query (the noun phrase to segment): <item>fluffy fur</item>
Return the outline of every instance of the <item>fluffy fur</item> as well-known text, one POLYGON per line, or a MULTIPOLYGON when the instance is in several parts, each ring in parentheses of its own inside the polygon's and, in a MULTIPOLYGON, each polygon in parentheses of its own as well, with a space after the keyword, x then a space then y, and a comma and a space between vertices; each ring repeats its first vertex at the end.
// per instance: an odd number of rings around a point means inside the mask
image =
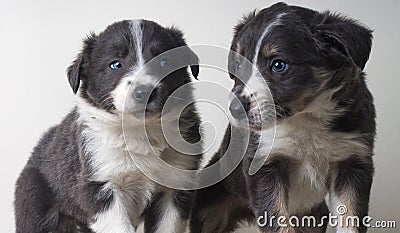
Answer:
MULTIPOLYGON (((16 233, 63 232, 134 233, 139 224, 144 223, 144 231, 148 233, 171 232, 183 232, 190 212, 194 192, 176 190, 165 187, 147 178, 137 166, 132 157, 138 158, 145 163, 144 169, 153 169, 162 173, 162 167, 155 167, 151 159, 151 155, 156 155, 173 166, 185 169, 197 169, 202 154, 188 156, 176 151, 167 143, 161 128, 160 113, 168 96, 179 87, 190 82, 191 79, 186 66, 170 73, 162 81, 152 69, 145 70, 143 78, 136 76, 146 63, 158 55, 171 49, 186 45, 181 32, 175 28, 164 28, 154 22, 143 20, 126 20, 112 24, 103 32, 98 35, 93 34, 86 39, 81 53, 68 69, 68 79, 72 89, 76 93, 76 106, 64 119, 61 123, 48 130, 40 140, 17 182, 15 194, 16 233), (142 104, 143 91, 149 90, 147 105, 142 104), (146 135, 141 127, 143 122, 146 130, 146 135), (137 113, 143 111, 147 117, 137 113)), ((187 142, 194 143, 200 140, 199 126, 200 121, 195 109, 193 105, 186 107, 181 115, 173 112, 167 113, 166 118, 172 121, 179 119, 181 126, 174 134, 182 136, 187 142)), ((183 60, 197 61, 196 55, 186 48, 183 60)), ((168 66, 168 57, 163 57, 165 61, 158 67, 151 67, 159 70, 168 66)), ((191 65, 191 70, 194 77, 198 76, 198 65, 191 65)), ((188 92, 187 98, 192 99, 192 93, 188 92)))
MULTIPOLYGON (((245 110, 246 115, 232 114, 235 119, 228 128, 220 150, 214 157, 211 164, 223 156, 230 141, 230 127, 243 127, 250 128, 251 134, 246 154, 242 163, 227 179, 212 187, 199 191, 191 222, 192 232, 213 233, 233 232, 241 221, 253 222, 266 213, 269 217, 314 215, 317 219, 330 213, 338 215, 337 208, 344 204, 348 210, 345 216, 357 216, 361 219, 368 214, 369 195, 374 171, 372 159, 375 133, 375 112, 372 97, 366 86, 363 70, 370 54, 372 36, 370 30, 355 21, 341 15, 324 12, 320 13, 309 9, 278 3, 268 8, 248 14, 236 27, 231 49, 253 63, 255 68, 250 72, 246 69, 236 70, 241 78, 231 75, 235 82, 233 92, 245 110), (288 65, 282 72, 273 72, 272 65, 279 60, 288 65), (252 171, 253 161, 262 162, 261 168, 252 171), (244 124, 246 116, 248 120, 248 124, 244 124), (263 87, 268 83, 269 90, 263 87)), ((261 232, 325 232, 326 226, 307 228, 279 227, 276 217, 272 225, 259 226, 261 232)), ((365 226, 337 227, 337 232, 349 232, 356 233, 367 232, 365 226)), ((241 69, 236 65, 240 59, 234 53, 230 58, 230 69, 241 69)), ((232 101, 231 108, 238 102, 232 101)))

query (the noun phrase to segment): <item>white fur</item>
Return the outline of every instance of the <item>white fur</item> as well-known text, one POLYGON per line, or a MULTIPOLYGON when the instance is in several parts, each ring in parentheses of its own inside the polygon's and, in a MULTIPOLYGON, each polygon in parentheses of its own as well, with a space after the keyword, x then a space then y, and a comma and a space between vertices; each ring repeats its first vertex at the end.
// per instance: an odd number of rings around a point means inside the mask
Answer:
MULTIPOLYGON (((258 40, 255 49, 254 56, 252 62, 255 66, 257 65, 257 61, 260 50, 262 43, 262 42, 267 34, 269 33, 274 26, 281 25, 282 23, 281 18, 282 20, 283 16, 287 15, 287 13, 280 13, 275 19, 274 21, 267 26, 264 30, 262 34, 258 40)), ((255 72, 254 69, 253 72, 255 72)))
MULTIPOLYGON (((93 171, 90 177, 91 181, 106 182, 105 189, 111 189, 117 197, 108 209, 96 215, 95 220, 91 226, 94 231, 107 233, 116 232, 130 232, 141 223, 141 215, 155 190, 158 186, 142 173, 143 169, 154 169, 163 170, 159 168, 155 168, 150 155, 160 156, 169 146, 163 135, 160 121, 156 120, 146 125, 146 132, 144 132, 144 125, 137 124, 134 118, 127 115, 122 115, 118 113, 112 114, 91 105, 79 96, 76 100, 79 116, 78 122, 85 126, 82 134, 85 141, 85 153, 88 158, 93 171), (140 158, 141 171, 136 165, 131 156, 140 158), (122 191, 120 185, 124 186, 122 191), (128 187, 124 185, 135 185, 128 187)), ((162 218, 157 232, 183 232, 186 224, 179 216, 178 210, 173 206, 173 200, 166 199, 164 208, 165 214, 162 218)), ((163 159, 178 166, 188 167, 191 163, 185 160, 189 156, 183 156, 182 161, 169 161, 176 159, 178 155, 168 152, 163 159)), ((169 113, 166 118, 172 118, 169 113)))
MULTIPOLYGON (((257 62, 263 40, 273 27, 280 25, 282 25, 282 18, 288 14, 284 13, 280 13, 275 19, 275 20, 266 27, 256 43, 256 45, 252 62, 252 73, 249 79, 245 84, 245 88, 243 90, 241 94, 247 96, 252 96, 256 101, 251 102, 251 109, 260 109, 260 104, 265 103, 269 103, 267 102, 274 103, 268 87, 268 84, 263 77, 259 71, 257 66, 257 62)), ((230 115, 230 119, 233 119, 232 123, 238 126, 239 122, 230 115)), ((230 101, 232 101, 233 95, 230 96, 230 101)))
MULTIPOLYGON (((265 82, 257 67, 257 62, 260 51, 262 44, 263 41, 266 36, 271 30, 274 26, 282 25, 282 18, 286 15, 288 14, 285 13, 281 13, 266 27, 261 35, 257 41, 252 61, 251 60, 252 69, 252 73, 249 79, 246 83, 246 88, 244 89, 242 94, 249 96, 256 93, 261 94, 265 93, 265 82)), ((240 46, 240 44, 237 44, 238 49, 240 46)), ((246 66, 251 64, 243 64, 246 65, 246 66)))
POLYGON ((78 96, 77 101, 78 111, 80 116, 79 121, 86 126, 87 126, 83 132, 85 138, 86 148, 87 152, 95 154, 91 158, 92 165, 98 169, 94 175, 98 181, 106 180, 122 172, 137 170, 130 155, 143 156, 153 153, 160 154, 168 145, 163 136, 159 122, 153 122, 146 127, 146 132, 144 132, 144 125, 129 124, 134 118, 128 115, 112 114, 92 106, 83 99, 78 96))
MULTIPOLYGON (((273 98, 268 86, 268 84, 259 71, 257 66, 257 62, 263 40, 273 27, 280 25, 282 25, 282 19, 287 13, 282 13, 276 16, 274 21, 269 24, 264 30, 257 42, 256 45, 252 62, 252 72, 249 80, 245 83, 245 87, 240 95, 251 97, 250 109, 249 109, 248 113, 254 113, 259 115, 261 124, 263 128, 272 126, 268 124, 273 124, 273 119, 275 119, 275 110, 273 98), (267 122, 263 121, 268 118, 267 122), (263 112, 258 112, 260 110, 263 112)), ((254 161, 250 164, 249 174, 252 175, 258 171, 265 162, 266 158, 263 159, 263 154, 256 153, 254 161)), ((243 123, 236 120, 229 112, 231 123, 238 126, 243 123)), ((274 132, 263 133, 268 135, 266 138, 273 138, 274 132)), ((232 102, 232 95, 230 100, 232 102)), ((272 140, 270 143, 274 142, 272 140)))
POLYGON ((110 206, 106 211, 100 213, 95 216, 95 221, 90 226, 93 231, 97 233, 135 233, 134 227, 129 219, 127 211, 125 207, 122 203, 118 196, 116 196, 110 206))
MULTIPOLYGON (((351 208, 347 206, 337 197, 337 195, 333 193, 329 193, 329 200, 328 204, 330 211, 331 212, 333 216, 337 216, 339 218, 335 219, 337 220, 336 233, 358 233, 358 231, 355 227, 347 226, 346 225, 346 214, 339 214, 338 211, 338 207, 341 206, 346 206, 347 209, 351 208)), ((363 224, 362 223, 361 219, 359 224, 363 224)))
POLYGON ((262 44, 263 41, 266 35, 270 32, 273 27, 280 25, 282 25, 282 18, 286 15, 288 15, 286 13, 282 13, 277 16, 275 20, 266 27, 258 40, 256 45, 252 62, 253 66, 252 67, 252 73, 249 79, 246 83, 247 88, 243 89, 243 94, 248 95, 248 96, 253 94, 256 95, 260 95, 264 96, 268 94, 268 90, 266 90, 266 83, 259 71, 257 65, 258 58, 262 44))
MULTIPOLYGON (((336 90, 331 90, 321 94, 302 111, 291 117, 282 121, 274 127, 269 127, 259 132, 261 139, 260 145, 255 155, 256 159, 252 162, 249 173, 254 174, 268 158, 268 154, 283 154, 291 157, 301 163, 297 171, 290 177, 289 204, 289 213, 293 214, 308 210, 316 204, 320 202, 324 199, 328 192, 327 184, 329 175, 330 163, 344 159, 348 156, 356 154, 363 154, 367 147, 359 143, 355 139, 362 135, 343 133, 333 133, 328 130, 329 122, 336 114, 340 114, 340 110, 336 109, 336 103, 333 102, 331 97, 336 90)), ((256 108, 261 108, 261 116, 266 110, 271 111, 271 109, 263 109, 266 103, 273 103, 273 99, 268 89, 267 84, 256 68, 258 55, 264 38, 273 26, 280 25, 285 12, 277 16, 276 20, 266 28, 257 42, 253 60, 253 66, 252 75, 246 83, 246 87, 242 94, 249 97, 252 96, 256 100, 251 102, 251 109, 256 108)))
POLYGON ((164 200, 163 205, 161 208, 164 212, 161 220, 155 233, 181 233, 185 232, 186 225, 184 220, 183 222, 178 211, 173 203, 173 199, 169 196, 167 195, 164 200))
POLYGON ((141 24, 143 22, 140 20, 132 20, 131 23, 131 29, 133 37, 135 41, 135 44, 137 59, 138 60, 137 65, 140 67, 144 65, 144 61, 142 52, 142 48, 143 32, 141 28, 141 24))
MULTIPOLYGON (((133 92, 136 87, 141 85, 148 86, 156 87, 157 85, 161 85, 156 77, 146 75, 144 71, 143 72, 143 67, 137 67, 129 73, 124 77, 122 79, 116 88, 111 92, 111 96, 113 100, 114 105, 118 111, 127 113, 137 111, 136 106, 136 101, 132 97, 133 92)), ((143 122, 143 119, 139 119, 139 123, 143 122)), ((143 106, 139 106, 141 110, 143 106)))
MULTIPOLYGON (((352 206, 348 206, 346 205, 351 205, 351 203, 344 203, 342 200, 334 190, 334 181, 331 181, 331 185, 330 191, 328 195, 327 201, 330 212, 332 215, 337 217, 336 222, 337 220, 337 226, 335 226, 336 230, 337 233, 358 233, 358 231, 356 227, 351 225, 347 221, 347 217, 355 217, 353 212, 351 212, 352 210, 352 206), (341 210, 341 212, 337 209, 345 207, 345 211, 341 210)), ((332 176, 336 176, 337 174, 335 170, 332 175, 332 176)), ((362 224, 362 220, 360 218, 359 220, 359 224, 362 224)))
MULTIPOLYGON (((119 85, 109 94, 116 109, 112 114, 104 110, 95 107, 82 98, 80 92, 76 96, 76 103, 79 116, 78 123, 83 126, 82 134, 83 142, 83 154, 88 160, 90 168, 89 181, 105 182, 103 189, 98 194, 99 196, 107 194, 111 189, 113 197, 109 207, 95 215, 93 221, 89 223, 92 230, 98 233, 134 233, 136 228, 142 223, 142 215, 152 196, 160 187, 143 174, 149 169, 153 169, 157 171, 163 171, 163 164, 153 162, 162 155, 164 160, 170 161, 172 165, 179 156, 171 150, 165 150, 170 147, 164 137, 160 119, 153 119, 135 118, 131 113, 135 108, 135 104, 131 97, 134 87, 138 85, 148 85, 157 86, 158 80, 154 77, 148 77, 143 70, 145 65, 142 53, 142 40, 143 34, 140 20, 131 21, 132 36, 135 42, 135 51, 137 58, 137 62, 130 70, 126 76, 122 78, 119 85)), ((161 220, 158 232, 183 232, 180 227, 186 225, 179 217, 178 211, 174 206, 172 197, 164 202, 165 214, 161 220)), ((188 156, 182 156, 183 160, 176 163, 189 167, 188 156)), ((173 121, 178 115, 172 112, 166 115, 164 119, 173 121)), ((179 135, 179 128, 175 128, 172 134, 179 135)))
MULTIPOLYGON (((143 211, 146 204, 150 198, 155 185, 152 181, 148 180, 136 166, 131 156, 149 156, 150 152, 158 155, 168 146, 164 139, 159 125, 154 124, 154 128, 148 129, 147 136, 139 127, 135 125, 132 126, 127 124, 123 125, 122 116, 112 114, 94 107, 89 104, 83 99, 78 96, 77 101, 78 111, 80 116, 79 122, 86 126, 82 133, 85 141, 85 153, 89 158, 90 165, 94 168, 90 178, 92 181, 107 182, 107 188, 112 189, 114 194, 119 197, 110 208, 97 216, 98 221, 94 222, 94 229, 109 229, 103 227, 101 222, 105 219, 117 218, 121 217, 122 219, 118 221, 115 220, 115 227, 126 228, 123 223, 128 221, 136 227, 139 222, 140 215, 143 211), (123 196, 118 188, 122 178, 130 180, 140 180, 140 182, 131 195, 137 198, 137 200, 120 200, 123 196), (141 206, 135 205, 135 209, 123 210, 122 201, 126 202, 133 201, 137 203, 141 203, 141 206), (128 211, 127 215, 131 217, 126 220, 124 212, 128 211), (150 146, 149 139, 153 142, 150 146), (137 193, 139 189, 142 193, 137 193), (116 225, 123 224, 120 226, 116 225)), ((108 231, 111 232, 127 232, 125 231, 108 231)), ((105 230, 98 232, 107 232, 105 230)), ((132 189, 126 188, 128 191, 132 189)))
MULTIPOLYGON (((267 160, 269 155, 277 155, 282 154, 290 157, 299 163, 299 167, 294 168, 290 178, 290 184, 288 210, 290 215, 310 210, 316 204, 322 202, 329 192, 329 188, 328 179, 330 175, 331 168, 331 164, 344 159, 355 154, 361 155, 366 154, 367 146, 359 143, 357 139, 363 135, 345 133, 333 132, 329 130, 329 122, 336 114, 340 114, 342 110, 338 110, 336 103, 331 100, 332 95, 337 90, 331 90, 321 94, 305 109, 295 115, 281 121, 274 127, 268 127, 258 132, 261 138, 259 147, 255 155, 258 159, 254 160, 250 167, 250 174, 253 174, 261 167, 253 164, 255 162, 262 164, 267 160)), ((267 83, 257 69, 257 61, 263 40, 273 27, 282 24, 282 18, 286 13, 282 13, 264 30, 257 42, 254 53, 252 73, 249 79, 246 83, 246 87, 241 94, 252 98, 251 109, 261 107, 261 112, 266 111, 265 107, 265 103, 269 103, 273 104, 273 99, 268 89, 267 83)), ((333 196, 330 202, 332 208, 337 208, 341 203, 337 197, 333 196)), ((356 231, 349 228, 339 228, 337 228, 337 233, 355 233, 356 231)), ((235 119, 232 123, 239 124, 235 119)))
POLYGON ((328 192, 329 183, 327 185, 331 163, 342 160, 349 156, 356 154, 362 155, 367 149, 366 145, 359 143, 355 139, 361 137, 361 135, 345 133, 336 133, 328 130, 329 120, 334 116, 333 109, 336 105, 331 100, 332 93, 325 93, 316 98, 312 105, 320 106, 312 110, 308 107, 302 112, 283 121, 276 125, 276 129, 272 128, 261 131, 261 144, 257 153, 265 156, 277 154, 283 154, 290 157, 300 162, 300 166, 290 178, 289 203, 289 213, 293 214, 308 210, 316 204, 323 201, 328 192))
POLYGON ((137 61, 134 66, 130 68, 130 72, 122 78, 120 82, 116 88, 111 92, 111 98, 113 99, 113 103, 117 110, 121 112, 131 112, 135 111, 136 104, 133 98, 132 99, 132 94, 135 88, 140 85, 151 86, 155 87, 158 83, 159 79, 155 77, 149 76, 146 73, 146 68, 145 61, 143 57, 142 47, 143 33, 141 26, 141 20, 133 20, 130 22, 131 26, 132 37, 135 42, 135 52, 137 61))
POLYGON ((336 233, 357 233, 358 231, 359 230, 347 228, 337 228, 336 231, 336 233))

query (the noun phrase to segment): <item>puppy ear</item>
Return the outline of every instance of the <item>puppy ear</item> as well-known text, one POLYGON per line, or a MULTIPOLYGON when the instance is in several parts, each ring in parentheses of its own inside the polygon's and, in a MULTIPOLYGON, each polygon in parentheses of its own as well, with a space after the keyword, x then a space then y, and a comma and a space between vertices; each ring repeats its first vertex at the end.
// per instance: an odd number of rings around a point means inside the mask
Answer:
POLYGON ((366 27, 361 25, 357 22, 340 15, 326 12, 318 15, 315 27, 315 31, 317 39, 324 44, 327 44, 331 48, 352 59, 355 64, 362 70, 364 69, 365 65, 369 58, 372 44, 372 31, 366 27))
POLYGON ((190 64, 194 64, 192 65, 190 65, 191 72, 195 79, 198 80, 199 70, 199 59, 197 55, 196 55, 194 51, 187 47, 185 47, 185 52, 186 56, 189 60, 190 64))
POLYGON ((185 59, 189 59, 189 63, 195 65, 190 65, 191 72, 194 77, 194 78, 198 79, 199 69, 199 65, 196 65, 199 63, 199 59, 195 52, 188 47, 183 37, 183 33, 177 28, 173 26, 174 27, 171 27, 167 28, 179 47, 184 46, 186 46, 183 48, 185 59))
POLYGON ((234 37, 242 30, 244 26, 254 18, 256 14, 256 10, 255 10, 251 12, 242 16, 242 18, 239 22, 234 28, 234 37))
POLYGON ((75 95, 77 93, 80 83, 80 69, 82 61, 82 53, 80 53, 70 66, 67 69, 67 75, 69 83, 75 95))
POLYGON ((82 78, 82 72, 84 67, 87 66, 88 60, 88 58, 94 46, 96 35, 92 33, 84 40, 83 50, 82 48, 82 50, 78 55, 77 57, 67 69, 67 75, 69 83, 74 93, 75 94, 76 94, 78 90, 80 85, 80 81, 82 78))
MULTIPOLYGON (((190 67, 192 75, 193 75, 196 80, 198 80, 199 70, 199 65, 191 65, 190 67)), ((194 63, 198 63, 198 58, 197 58, 197 62, 194 63)), ((194 56, 198 57, 196 55, 194 56)))

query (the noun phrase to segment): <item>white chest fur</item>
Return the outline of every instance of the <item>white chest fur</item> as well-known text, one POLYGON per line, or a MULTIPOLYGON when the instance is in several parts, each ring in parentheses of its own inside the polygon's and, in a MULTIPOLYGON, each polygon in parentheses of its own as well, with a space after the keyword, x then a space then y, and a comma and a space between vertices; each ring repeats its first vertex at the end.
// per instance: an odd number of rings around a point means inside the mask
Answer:
POLYGON ((305 113, 290 118, 285 120, 276 126, 276 129, 269 129, 262 132, 261 149, 268 153, 271 149, 270 155, 279 154, 291 157, 297 163, 290 172, 289 209, 289 214, 298 213, 304 210, 308 210, 316 204, 322 201, 328 192, 329 184, 329 174, 332 167, 336 162, 344 159, 355 154, 361 154, 367 148, 356 139, 361 135, 334 132, 330 131, 327 126, 327 121, 322 121, 311 114, 305 113))
POLYGON ((89 105, 82 99, 78 98, 78 104, 79 120, 81 124, 85 126, 82 135, 85 141, 85 149, 90 162, 94 169, 93 178, 99 181, 106 181, 122 173, 138 171, 132 159, 132 156, 144 156, 156 153, 158 156, 168 145, 163 136, 161 126, 156 122, 152 123, 144 129, 143 124, 139 123, 129 124, 128 116, 117 116, 89 105))
POLYGON ((112 189, 114 194, 118 196, 115 200, 119 200, 122 205, 126 206, 127 214, 134 225, 138 224, 140 216, 150 198, 156 186, 152 181, 148 179, 136 165, 132 157, 145 159, 151 153, 159 155, 168 145, 163 136, 160 125, 155 122, 144 132, 143 126, 129 125, 127 120, 122 120, 122 118, 98 109, 88 104, 81 99, 78 99, 78 104, 79 122, 84 126, 82 137, 84 141, 84 155, 88 159, 91 173, 89 178, 93 181, 106 182, 105 188, 112 189))

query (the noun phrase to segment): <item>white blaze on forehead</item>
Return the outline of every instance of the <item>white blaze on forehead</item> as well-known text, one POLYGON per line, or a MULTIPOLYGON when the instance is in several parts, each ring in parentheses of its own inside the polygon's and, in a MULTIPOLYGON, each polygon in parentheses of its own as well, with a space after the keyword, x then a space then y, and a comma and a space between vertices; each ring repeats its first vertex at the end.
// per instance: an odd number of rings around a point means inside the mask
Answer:
POLYGON ((145 63, 143 56, 143 31, 141 26, 142 24, 142 20, 131 20, 131 28, 132 36, 134 40, 135 52, 137 60, 135 64, 131 67, 131 71, 125 77, 123 82, 128 82, 132 84, 132 86, 139 85, 155 85, 159 82, 155 77, 151 77, 147 76, 145 70, 141 70, 146 68, 145 63))
POLYGON ((282 25, 282 18, 288 13, 280 13, 274 20, 274 21, 267 26, 257 41, 252 62, 253 66, 252 67, 252 73, 249 79, 246 84, 249 89, 245 88, 242 93, 248 96, 252 94, 250 93, 258 93, 258 95, 263 95, 262 92, 266 92, 266 84, 263 78, 258 69, 257 63, 263 40, 273 27, 278 25, 282 25))
MULTIPOLYGON (((281 13, 276 17, 272 23, 271 23, 266 27, 261 35, 258 40, 256 44, 254 55, 252 61, 253 67, 252 72, 252 76, 257 75, 255 74, 259 73, 257 69, 257 62, 262 42, 267 34, 271 31, 272 27, 279 25, 282 25, 282 20, 281 22, 282 17, 286 15, 286 13, 281 13)), ((240 44, 238 42, 236 46, 238 49, 240 46, 240 44)))
POLYGON ((257 60, 259 55, 260 47, 261 49, 262 42, 266 35, 270 32, 273 27, 278 25, 282 25, 282 20, 281 22, 282 17, 286 15, 286 13, 282 13, 278 15, 273 22, 268 25, 265 29, 257 42, 253 59, 252 61, 255 66, 257 65, 257 60))
POLYGON ((143 31, 141 26, 143 22, 142 20, 131 20, 130 23, 130 28, 132 36, 134 43, 134 56, 136 56, 136 61, 130 69, 130 70, 121 80, 118 85, 115 89, 111 94, 113 98, 113 103, 117 110, 122 112, 126 111, 130 111, 135 110, 136 104, 132 97, 131 97, 135 87, 142 85, 149 86, 156 86, 159 80, 155 77, 149 76, 146 73, 143 69, 145 69, 145 61, 143 57, 143 31))
POLYGON ((140 20, 132 20, 131 23, 131 27, 132 35, 134 39, 135 45, 135 51, 137 58, 137 67, 140 67, 144 65, 144 61, 142 51, 142 46, 143 32, 141 26, 142 21, 140 20))
MULTIPOLYGON (((278 25, 282 25, 282 19, 287 13, 281 13, 266 27, 261 35, 257 41, 252 62, 252 71, 251 75, 246 83, 246 88, 243 88, 242 95, 250 97, 250 111, 257 109, 258 114, 261 114, 260 118, 262 119, 265 112, 272 109, 265 107, 273 104, 273 98, 268 87, 268 83, 267 83, 258 69, 257 62, 263 41, 266 36, 271 30, 274 27, 278 25)), ((255 154, 254 158, 250 165, 249 170, 249 174, 252 175, 260 169, 265 162, 267 158, 265 155, 271 147, 267 146, 257 150, 255 154)), ((273 135, 264 132, 260 132, 260 136, 264 142, 272 139, 273 143, 273 135)), ((262 125, 264 122, 261 122, 262 125)))

